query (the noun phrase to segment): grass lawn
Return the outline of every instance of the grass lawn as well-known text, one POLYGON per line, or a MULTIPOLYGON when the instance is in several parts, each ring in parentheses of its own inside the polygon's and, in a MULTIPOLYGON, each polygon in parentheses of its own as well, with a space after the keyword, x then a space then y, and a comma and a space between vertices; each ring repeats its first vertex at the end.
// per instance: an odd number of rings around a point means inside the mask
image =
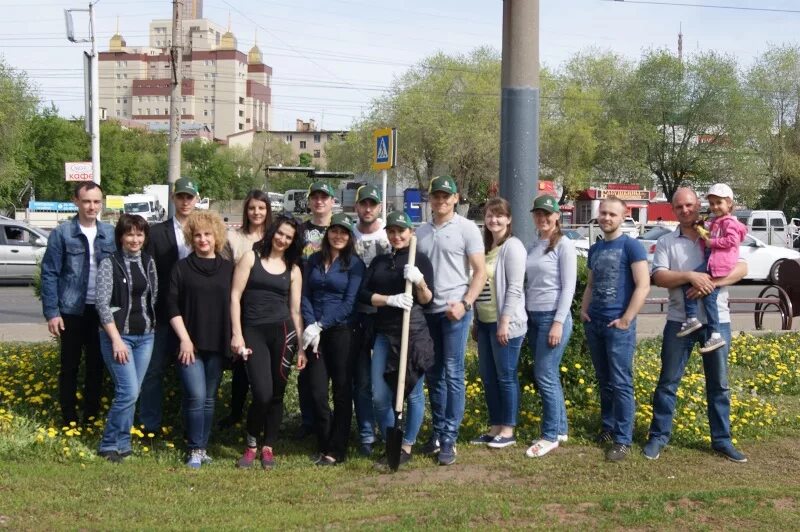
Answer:
MULTIPOLYGON (((228 529, 351 528, 386 529, 487 527, 491 528, 776 529, 794 530, 800 528, 800 392, 800 334, 773 337, 740 337, 734 342, 730 360, 734 436, 750 463, 737 465, 709 452, 699 357, 692 357, 679 400, 673 442, 656 462, 647 460, 639 451, 649 419, 649 399, 657 373, 657 342, 644 342, 638 347, 636 369, 637 410, 636 445, 629 460, 614 464, 604 461, 601 449, 589 442, 597 426, 596 387, 587 358, 579 344, 566 356, 562 370, 571 428, 569 442, 542 459, 525 459, 524 448, 537 429, 540 408, 529 379, 523 378, 518 446, 496 451, 460 443, 457 464, 444 468, 419 455, 396 475, 375 469, 371 460, 352 455, 345 465, 319 469, 308 460, 315 443, 281 439, 275 449, 278 466, 272 471, 234 469, 243 444, 239 429, 212 433, 214 463, 194 472, 184 467, 176 400, 170 401, 173 430, 156 437, 134 434, 134 456, 115 466, 94 456, 101 426, 59 428, 55 381, 58 360, 54 344, 0 344, 0 529, 228 529)), ((467 410, 461 437, 466 440, 481 431, 486 414, 472 353, 468 358, 467 410)), ((287 434, 295 427, 296 396, 289 385, 287 434)), ((218 404, 218 415, 226 414, 227 379, 218 404)), ((522 364, 523 377, 530 371, 522 364)))

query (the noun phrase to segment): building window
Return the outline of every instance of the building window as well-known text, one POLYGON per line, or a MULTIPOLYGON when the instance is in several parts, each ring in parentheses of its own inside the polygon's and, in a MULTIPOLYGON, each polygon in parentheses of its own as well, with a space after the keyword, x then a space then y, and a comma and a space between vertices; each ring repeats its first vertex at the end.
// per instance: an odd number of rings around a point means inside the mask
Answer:
POLYGON ((128 99, 127 98, 123 98, 123 103, 126 104, 128 103, 128 99))
POLYGON ((208 103, 208 97, 206 96, 204 96, 204 103, 208 103))
POLYGON ((141 103, 142 101, 142 97, 141 96, 137 97, 138 99, 138 103, 141 103))
POLYGON ((146 114, 149 115, 151 114, 151 112, 150 108, 147 108, 146 110, 146 114))
POLYGON ((119 73, 116 74, 116 79, 121 79, 121 74, 119 73))
POLYGON ((123 73, 123 78, 126 79, 127 79, 127 73, 123 73))
POLYGON ((314 142, 316 143, 320 143, 321 139, 321 135, 319 134, 314 134, 314 142))
POLYGON ((159 40, 157 40, 157 47, 160 47, 161 45, 161 41, 159 40))
POLYGON ((320 158, 321 154, 320 150, 314 150, 313 153, 313 157, 316 158, 320 158))
POLYGON ((291 134, 287 135, 286 136, 286 142, 291 142, 293 139, 291 134))
POLYGON ((123 116, 126 117, 128 116, 127 110, 124 110, 123 112, 123 116))
POLYGON ((116 103, 119 104, 120 104, 120 98, 116 98, 116 103))
POLYGON ((186 97, 184 96, 182 96, 182 102, 186 103, 184 102, 186 102, 186 97))
POLYGON ((208 116, 208 110, 204 110, 203 113, 204 116, 208 116))
POLYGON ((215 102, 215 98, 213 95, 211 98, 211 102, 213 103, 215 102))
POLYGON ((141 115, 142 113, 142 108, 137 108, 137 114, 141 115))
POLYGON ((160 112, 159 108, 155 108, 155 113, 156 115, 160 114, 160 112))
POLYGON ((241 110, 239 112, 239 117, 244 117, 244 112, 245 111, 241 110))
POLYGON ((299 145, 300 149, 306 149, 306 141, 301 141, 299 142, 300 146, 299 145))
POLYGON ((119 117, 121 116, 121 112, 118 108, 116 111, 116 116, 119 117))
POLYGON ((239 104, 244 104, 245 102, 244 103, 244 99, 243 97, 239 97, 239 104))
POLYGON ((184 108, 182 108, 181 111, 182 114, 186 114, 186 109, 184 108))
POLYGON ((169 109, 167 108, 164 109, 164 113, 165 115, 169 114, 169 109))

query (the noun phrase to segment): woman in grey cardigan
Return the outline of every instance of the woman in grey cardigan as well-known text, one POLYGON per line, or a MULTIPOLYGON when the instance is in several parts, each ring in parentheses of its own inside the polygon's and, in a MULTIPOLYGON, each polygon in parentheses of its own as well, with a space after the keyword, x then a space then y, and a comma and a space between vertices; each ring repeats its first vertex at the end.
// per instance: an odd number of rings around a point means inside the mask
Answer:
POLYGON ((527 317, 524 302, 525 247, 520 240, 512 236, 510 204, 503 198, 495 198, 488 201, 485 207, 484 241, 486 254, 487 283, 475 303, 477 314, 473 332, 478 344, 479 364, 489 415, 490 431, 471 441, 475 444, 485 444, 491 448, 503 448, 516 443, 514 432, 519 402, 519 387, 517 369, 520 351, 526 330, 527 317))
POLYGON ((570 307, 574 296, 577 272, 576 250, 572 241, 562 235, 560 223, 560 209, 556 200, 551 196, 543 194, 534 201, 532 212, 538 232, 538 238, 529 249, 526 264, 527 285, 526 292, 526 306, 528 313, 528 340, 533 356, 535 385, 542 398, 542 418, 540 439, 534 442, 525 453, 529 457, 541 457, 558 447, 559 443, 567 440, 567 418, 562 386, 560 380, 560 365, 563 354, 572 332, 572 322, 570 307))

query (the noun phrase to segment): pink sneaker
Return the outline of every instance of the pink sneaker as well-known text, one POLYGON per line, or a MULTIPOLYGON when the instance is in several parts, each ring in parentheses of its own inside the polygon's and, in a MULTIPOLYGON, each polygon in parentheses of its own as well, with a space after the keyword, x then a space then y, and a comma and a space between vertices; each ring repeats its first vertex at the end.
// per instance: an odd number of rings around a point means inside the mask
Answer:
POLYGON ((273 468, 275 464, 272 450, 270 447, 264 446, 261 451, 261 464, 264 469, 269 469, 273 468))
POLYGON ((247 447, 244 452, 242 457, 237 461, 237 468, 250 468, 253 464, 256 457, 257 452, 256 448, 247 447))

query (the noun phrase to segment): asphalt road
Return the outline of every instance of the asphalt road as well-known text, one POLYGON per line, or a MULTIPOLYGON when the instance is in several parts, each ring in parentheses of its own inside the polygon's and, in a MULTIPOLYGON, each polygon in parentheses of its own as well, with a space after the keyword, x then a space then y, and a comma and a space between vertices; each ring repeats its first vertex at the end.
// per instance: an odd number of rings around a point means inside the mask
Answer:
MULTIPOLYGON (((40 301, 35 297, 31 286, 18 285, 14 286, 0 286, 0 324, 29 323, 44 323, 40 301)), ((731 297, 756 297, 763 286, 738 286, 731 289, 731 297)), ((649 297, 666 297, 666 290, 658 288, 653 288, 649 297)), ((649 312, 656 312, 656 307, 645 309, 649 312)))

